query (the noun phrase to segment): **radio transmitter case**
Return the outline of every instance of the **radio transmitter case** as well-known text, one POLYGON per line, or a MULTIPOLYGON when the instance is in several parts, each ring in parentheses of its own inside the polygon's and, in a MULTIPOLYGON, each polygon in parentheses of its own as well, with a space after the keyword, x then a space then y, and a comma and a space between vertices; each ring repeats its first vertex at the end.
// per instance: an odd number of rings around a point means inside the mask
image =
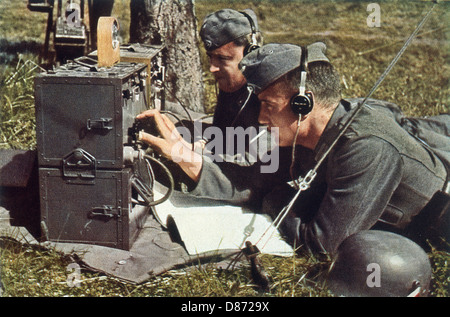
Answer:
POLYGON ((151 177, 144 160, 132 159, 126 153, 136 151, 136 146, 133 138, 136 115, 147 109, 146 83, 148 75, 147 64, 121 62, 109 68, 99 68, 87 57, 66 64, 46 73, 39 74, 35 79, 36 125, 42 236, 51 241, 93 244, 129 250, 137 236, 150 211, 148 204, 142 203, 151 200, 149 186, 151 177))

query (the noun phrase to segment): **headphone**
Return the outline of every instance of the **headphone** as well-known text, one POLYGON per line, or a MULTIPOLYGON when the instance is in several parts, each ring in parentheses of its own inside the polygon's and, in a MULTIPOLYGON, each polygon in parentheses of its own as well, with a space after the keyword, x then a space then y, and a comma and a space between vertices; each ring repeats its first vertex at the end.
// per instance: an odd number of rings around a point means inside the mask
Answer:
POLYGON ((251 35, 251 41, 249 44, 248 43, 244 49, 244 56, 245 56, 251 52, 259 48, 259 46, 257 43, 256 34, 257 32, 254 21, 250 15, 243 11, 238 11, 242 14, 248 19, 251 29, 252 34, 251 35))
POLYGON ((306 78, 307 72, 307 51, 306 47, 301 47, 300 68, 300 78, 299 93, 292 96, 290 100, 290 105, 292 110, 295 114, 302 115, 307 115, 312 111, 313 107, 313 100, 311 92, 305 93, 306 78))

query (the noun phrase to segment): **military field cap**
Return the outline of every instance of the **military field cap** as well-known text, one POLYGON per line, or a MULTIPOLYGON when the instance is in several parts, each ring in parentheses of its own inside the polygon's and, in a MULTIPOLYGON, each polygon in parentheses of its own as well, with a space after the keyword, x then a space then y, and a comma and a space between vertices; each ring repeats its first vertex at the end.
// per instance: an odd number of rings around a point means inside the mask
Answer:
MULTIPOLYGON (((252 26, 249 18, 244 14, 238 11, 231 9, 222 9, 206 16, 200 31, 200 35, 207 51, 214 50, 224 45, 233 41, 242 36, 252 33, 252 26)), ((247 9, 243 10, 247 15, 251 17, 255 31, 258 31, 257 18, 252 9, 247 9)))
MULTIPOLYGON (((259 93, 284 75, 300 66, 302 48, 298 46, 290 44, 281 44, 273 43, 267 44, 245 56, 239 66, 249 85, 253 88, 255 93, 259 93)), ((307 63, 322 61, 329 62, 329 59, 325 56, 326 46, 323 42, 317 42, 307 46, 307 63)))

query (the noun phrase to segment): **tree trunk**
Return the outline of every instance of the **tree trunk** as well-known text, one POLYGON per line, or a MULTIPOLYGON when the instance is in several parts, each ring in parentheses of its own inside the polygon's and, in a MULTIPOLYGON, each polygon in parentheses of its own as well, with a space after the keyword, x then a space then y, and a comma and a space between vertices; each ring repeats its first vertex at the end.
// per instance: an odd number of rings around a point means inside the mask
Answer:
POLYGON ((169 101, 176 102, 180 101, 186 107, 197 112, 204 112, 205 95, 203 81, 200 54, 198 47, 197 26, 195 16, 193 0, 131 0, 130 7, 131 12, 130 31, 130 43, 137 43, 158 45, 164 43, 166 48, 165 58, 166 70, 166 97, 169 101))

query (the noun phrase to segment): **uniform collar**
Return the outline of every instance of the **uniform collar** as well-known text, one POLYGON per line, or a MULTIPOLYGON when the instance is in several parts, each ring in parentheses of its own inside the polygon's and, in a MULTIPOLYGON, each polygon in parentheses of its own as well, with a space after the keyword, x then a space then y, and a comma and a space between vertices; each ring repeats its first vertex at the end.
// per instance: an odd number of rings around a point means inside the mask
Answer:
POLYGON ((342 119, 349 117, 356 104, 344 99, 342 99, 334 111, 323 132, 314 150, 315 160, 317 161, 325 152, 327 150, 338 135, 342 126, 347 121, 342 119))

